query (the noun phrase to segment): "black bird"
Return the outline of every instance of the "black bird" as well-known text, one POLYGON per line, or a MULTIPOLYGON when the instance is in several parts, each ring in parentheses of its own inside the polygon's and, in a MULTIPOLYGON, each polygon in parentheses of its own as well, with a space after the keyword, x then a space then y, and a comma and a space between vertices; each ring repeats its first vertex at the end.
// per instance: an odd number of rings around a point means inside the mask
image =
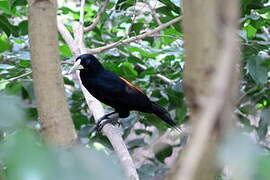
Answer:
POLYGON ((173 127, 178 131, 181 132, 180 128, 178 128, 174 121, 171 118, 168 112, 164 108, 157 104, 153 102, 137 87, 125 79, 116 75, 116 74, 104 68, 94 55, 90 54, 84 54, 77 57, 74 65, 70 71, 79 70, 79 74, 83 85, 94 97, 103 103, 114 108, 115 110, 114 112, 107 114, 100 119, 99 120, 97 126, 100 131, 106 123, 113 121, 108 117, 117 112, 120 118, 124 118, 129 117, 130 111, 134 110, 143 112, 148 113, 153 113, 169 125, 173 127))

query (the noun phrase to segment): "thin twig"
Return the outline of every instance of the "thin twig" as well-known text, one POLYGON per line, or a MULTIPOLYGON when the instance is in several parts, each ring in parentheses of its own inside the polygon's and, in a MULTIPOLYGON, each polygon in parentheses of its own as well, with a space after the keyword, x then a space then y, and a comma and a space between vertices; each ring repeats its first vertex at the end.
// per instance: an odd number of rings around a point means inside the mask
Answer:
POLYGON ((146 3, 151 11, 152 15, 155 19, 157 21, 158 25, 161 25, 162 23, 159 18, 154 8, 153 9, 150 3, 146 1, 146 3))
POLYGON ((6 80, 0 81, 0 83, 8 82, 13 81, 14 81, 23 77, 30 75, 32 72, 33 71, 28 71, 30 72, 27 72, 18 76, 14 77, 11 78, 6 80))
POLYGON ((182 17, 178 17, 166 23, 161 25, 154 29, 139 35, 135 36, 132 37, 124 40, 121 40, 117 42, 101 47, 93 49, 87 49, 87 52, 93 54, 95 54, 100 53, 109 49, 114 48, 121 45, 130 43, 131 42, 146 38, 147 37, 160 31, 178 22, 182 19, 182 17))
POLYGON ((157 34, 153 34, 148 36, 149 37, 158 37, 169 38, 174 39, 178 39, 180 38, 175 36, 169 35, 165 35, 157 34))
POLYGON ((107 7, 109 3, 109 0, 105 0, 104 3, 99 12, 94 20, 91 25, 85 28, 84 27, 84 32, 88 32, 92 30, 96 27, 104 13, 105 13, 107 7))

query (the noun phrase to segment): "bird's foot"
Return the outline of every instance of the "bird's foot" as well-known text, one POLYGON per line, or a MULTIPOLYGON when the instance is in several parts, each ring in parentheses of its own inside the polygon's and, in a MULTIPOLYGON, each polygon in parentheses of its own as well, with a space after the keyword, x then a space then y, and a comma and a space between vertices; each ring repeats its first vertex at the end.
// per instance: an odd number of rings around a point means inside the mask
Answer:
POLYGON ((102 118, 104 119, 100 119, 97 123, 97 131, 100 132, 103 128, 105 125, 109 123, 113 125, 117 125, 120 126, 121 124, 122 123, 118 122, 118 118, 102 118))

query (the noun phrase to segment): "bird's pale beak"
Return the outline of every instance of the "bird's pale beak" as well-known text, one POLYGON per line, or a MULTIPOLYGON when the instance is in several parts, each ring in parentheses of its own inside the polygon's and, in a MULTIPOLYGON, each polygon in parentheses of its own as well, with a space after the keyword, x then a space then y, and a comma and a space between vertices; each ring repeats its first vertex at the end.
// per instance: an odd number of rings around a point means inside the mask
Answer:
POLYGON ((81 59, 78 59, 74 64, 72 68, 70 69, 68 73, 70 74, 71 73, 75 71, 76 70, 83 69, 83 66, 79 63, 81 63, 81 59))

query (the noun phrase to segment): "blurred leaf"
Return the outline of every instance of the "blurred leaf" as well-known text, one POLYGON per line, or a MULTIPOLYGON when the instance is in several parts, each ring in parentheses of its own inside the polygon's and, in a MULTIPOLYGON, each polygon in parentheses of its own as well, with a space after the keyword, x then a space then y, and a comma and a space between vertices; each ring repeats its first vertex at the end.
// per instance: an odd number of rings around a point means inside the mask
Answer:
POLYGON ((258 135, 260 139, 263 139, 266 135, 268 130, 268 126, 270 121, 270 108, 266 108, 268 109, 265 109, 262 111, 259 123, 259 126, 257 130, 258 135))
POLYGON ((7 128, 15 128, 22 125, 24 123, 25 119, 25 113, 23 107, 22 109, 22 104, 19 98, 12 96, 0 94, 0 115, 1 113, 0 120, 0 129, 7 128))
POLYGON ((8 94, 16 95, 20 95, 20 94, 22 90, 23 85, 22 82, 12 82, 6 85, 6 89, 5 89, 8 94))
POLYGON ((133 6, 135 1, 133 0, 118 0, 116 4, 116 5, 115 9, 118 10, 125 10, 130 7, 133 6))
POLYGON ((6 17, 2 15, 0 15, 0 28, 8 35, 6 36, 10 36, 11 34, 16 37, 18 37, 19 33, 18 28, 17 26, 12 25, 6 17))
POLYGON ((136 148, 141 147, 146 145, 145 141, 144 143, 144 138, 139 138, 132 140, 127 143, 127 147, 128 146, 130 150, 136 148))
POLYGON ((160 179, 164 179, 165 173, 168 169, 165 167, 159 164, 155 163, 149 164, 151 163, 145 163, 147 164, 143 164, 138 170, 138 172, 140 180, 149 180, 160 179))
POLYGON ((27 35, 28 33, 28 21, 26 20, 21 22, 20 22, 18 26, 19 27, 20 35, 27 35))
POLYGON ((150 131, 148 131, 144 129, 136 129, 135 132, 137 135, 146 134, 150 136, 152 136, 152 132, 150 131))
POLYGON ((28 68, 32 65, 31 64, 29 60, 25 60, 21 59, 19 62, 19 65, 24 68, 28 68))
POLYGON ((10 180, 18 179, 23 180, 28 180, 33 178, 41 180, 52 179, 53 177, 50 171, 51 167, 52 168, 49 164, 50 160, 49 159, 48 153, 44 147, 37 144, 37 142, 32 133, 26 131, 22 131, 22 132, 14 136, 8 137, 5 143, 0 146, 3 151, 3 156, 5 164, 8 168, 7 173, 7 179, 10 180))
POLYGON ((154 146, 155 156, 161 163, 165 163, 164 160, 168 157, 172 155, 173 149, 171 145, 166 143, 161 143, 157 144, 154 146))
POLYGON ((134 76, 137 76, 138 74, 131 63, 127 62, 123 62, 125 63, 122 63, 122 67, 123 65, 125 72, 126 70, 126 74, 134 76))
POLYGON ((251 25, 249 25, 243 28, 243 30, 245 30, 247 34, 247 38, 249 39, 253 39, 257 31, 258 30, 251 25))
POLYGON ((268 171, 270 167, 270 156, 268 155, 263 155, 259 158, 258 163, 258 167, 257 165, 256 170, 255 179, 264 180, 268 180, 270 177, 270 172, 268 171))
POLYGON ((256 56, 251 58, 250 58, 247 63, 248 63, 248 69, 249 73, 258 85, 259 84, 265 84, 267 81, 267 75, 268 71, 267 70, 262 64, 264 61, 265 60, 258 56, 256 56))
POLYGON ((74 86, 74 82, 69 79, 65 77, 64 78, 64 84, 72 86, 74 86))
POLYGON ((171 0, 158 0, 161 2, 166 5, 167 8, 173 11, 178 14, 180 13, 180 8, 174 4, 171 0))
POLYGON ((0 69, 8 70, 11 69, 16 68, 14 66, 7 64, 0 64, 0 69))
POLYGON ((69 48, 66 44, 62 45, 60 47, 60 54, 65 57, 72 57, 72 53, 69 48))
POLYGON ((0 45, 1 43, 0 49, 0 53, 10 50, 12 46, 7 37, 5 34, 0 34, 0 45))
MULTIPOLYGON (((0 1, 0 10, 6 14, 11 15, 12 13, 11 8, 10 10, 10 5, 7 0, 3 0, 5 1, 0 1)), ((1 20, 1 15, 0 17, 0 22, 1 20)))
POLYGON ((81 126, 89 123, 89 121, 87 117, 78 112, 77 113, 73 113, 72 116, 73 121, 76 129, 79 129, 81 126))
POLYGON ((143 28, 144 27, 144 23, 133 23, 131 26, 130 31, 131 33, 135 32, 135 35, 138 35, 143 28))

